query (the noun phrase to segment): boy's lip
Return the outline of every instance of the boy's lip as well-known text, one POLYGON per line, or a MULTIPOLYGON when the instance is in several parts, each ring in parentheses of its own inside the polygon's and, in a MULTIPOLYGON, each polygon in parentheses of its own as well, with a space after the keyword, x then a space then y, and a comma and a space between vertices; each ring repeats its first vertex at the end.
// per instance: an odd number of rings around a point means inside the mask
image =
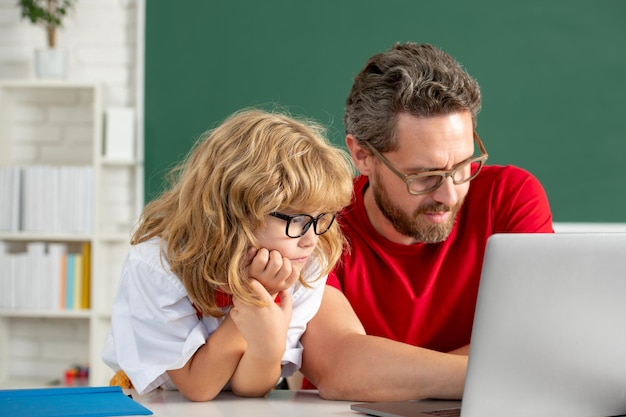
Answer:
POLYGON ((293 262, 305 262, 308 258, 308 256, 302 256, 304 257, 294 258, 290 260, 293 262))

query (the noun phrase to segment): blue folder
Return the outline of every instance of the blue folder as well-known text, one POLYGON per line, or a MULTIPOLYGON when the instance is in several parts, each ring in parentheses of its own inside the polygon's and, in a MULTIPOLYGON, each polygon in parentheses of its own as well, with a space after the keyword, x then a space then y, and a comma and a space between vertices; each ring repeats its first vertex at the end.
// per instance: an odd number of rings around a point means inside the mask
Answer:
POLYGON ((152 415, 152 411, 144 407, 125 394, 120 387, 116 386, 108 387, 82 387, 60 388, 21 389, 0 390, 0 417, 102 417, 136 415, 152 415))

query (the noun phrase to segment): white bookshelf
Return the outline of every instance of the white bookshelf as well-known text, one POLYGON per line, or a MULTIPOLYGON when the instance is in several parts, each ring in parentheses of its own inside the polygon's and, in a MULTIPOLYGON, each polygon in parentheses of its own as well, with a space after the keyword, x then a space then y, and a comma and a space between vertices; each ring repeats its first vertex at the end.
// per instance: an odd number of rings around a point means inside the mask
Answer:
MULTIPOLYGON (((78 248, 89 242, 91 251, 89 309, 0 308, 0 387, 43 386, 55 380, 63 381, 63 370, 75 364, 89 367, 89 385, 107 385, 112 373, 100 360, 100 352, 110 324, 110 309, 124 258, 128 250, 131 231, 143 204, 143 162, 137 158, 120 160, 108 159, 103 155, 104 143, 101 87, 98 83, 84 82, 34 80, 30 81, 0 81, 0 167, 17 166, 23 167, 42 166, 87 166, 91 171, 89 199, 81 204, 91 218, 88 230, 81 231, 47 230, 25 231, 20 229, 0 230, 0 243, 11 252, 21 252, 30 242, 61 243, 70 248, 78 248)), ((0 269, 0 284, 10 276, 9 271, 0 269)), ((28 210, 47 210, 46 203, 39 207, 29 207, 28 210)), ((135 155, 141 155, 141 145, 137 139, 135 155)))

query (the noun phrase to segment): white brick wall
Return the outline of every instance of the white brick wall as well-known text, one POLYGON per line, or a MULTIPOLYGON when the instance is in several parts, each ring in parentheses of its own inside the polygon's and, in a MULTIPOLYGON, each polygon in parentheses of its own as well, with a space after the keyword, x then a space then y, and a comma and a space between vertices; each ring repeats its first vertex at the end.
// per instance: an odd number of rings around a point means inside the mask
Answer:
POLYGON ((4 133, 12 144, 12 163, 17 164, 88 164, 92 162, 92 141, 94 121, 92 91, 76 89, 66 90, 53 89, 45 90, 17 89, 12 92, 11 107, 3 110, 9 112, 8 116, 11 120, 7 127, 10 131, 4 133))
MULTIPOLYGON (((78 0, 57 35, 58 46, 68 51, 68 80, 78 80, 97 81, 103 83, 103 107, 114 106, 136 106, 137 60, 138 51, 137 42, 137 13, 141 3, 137 0, 78 0)), ((0 79, 25 79, 34 78, 33 62, 35 49, 46 47, 45 31, 42 27, 32 25, 27 19, 21 19, 16 0, 0 0, 0 79)))
POLYGON ((8 373, 13 378, 31 378, 36 377, 46 381, 61 380, 65 369, 74 365, 84 366, 88 364, 88 338, 89 332, 87 319, 60 320, 56 319, 13 318, 9 322, 11 338, 9 348, 10 359, 8 373))
MULTIPOLYGON (((135 107, 141 116, 143 75, 138 75, 143 47, 143 36, 138 36, 144 0, 78 0, 57 35, 57 45, 68 52, 68 81, 96 81, 102 85, 102 108, 123 106, 135 107)), ((8 367, 7 372, 10 378, 38 376, 49 380, 61 378, 63 370, 72 364, 86 365, 88 361, 89 345, 89 319, 19 318, 7 319, 8 332, 11 336, 7 353, 8 367)), ((57 144, 61 135, 74 152, 73 161, 82 141, 91 137, 90 127, 85 121, 92 122, 88 109, 80 109, 81 97, 68 97, 68 103, 59 103, 59 94, 54 94, 53 103, 33 104, 26 99, 12 114, 12 119, 17 127, 13 133, 15 142, 20 142, 24 145, 13 150, 13 158, 26 163, 38 161, 44 151, 43 137, 57 144), (59 131, 58 125, 63 125, 63 131, 59 131), (43 127, 45 135, 40 134, 43 127)), ((0 80, 26 80, 35 78, 33 62, 35 49, 46 47, 45 30, 21 18, 17 0, 0 0, 0 80)), ((118 276, 120 253, 111 254, 110 265, 112 276, 118 276)), ((92 157, 88 147, 82 158, 88 161, 92 157)), ((116 229, 127 229, 128 224, 108 227, 116 229)), ((113 295, 106 294, 107 304, 113 295)), ((130 196, 118 197, 128 201, 130 196)), ((114 205, 115 201, 100 203, 114 205)), ((130 181, 127 177, 119 181, 130 181)), ((106 288, 107 293, 114 291, 106 288)))

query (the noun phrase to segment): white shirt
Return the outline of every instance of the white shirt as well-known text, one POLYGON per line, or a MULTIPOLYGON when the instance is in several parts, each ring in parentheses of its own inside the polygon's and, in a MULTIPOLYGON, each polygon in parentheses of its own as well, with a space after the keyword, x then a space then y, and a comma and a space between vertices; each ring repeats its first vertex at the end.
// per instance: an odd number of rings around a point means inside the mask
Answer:
MULTIPOLYGON (((166 389, 176 389, 166 371, 182 368, 198 349, 219 326, 224 319, 205 316, 200 319, 180 279, 170 271, 165 254, 161 255, 160 239, 152 239, 132 247, 124 264, 119 285, 112 309, 111 330, 106 340, 102 354, 103 361, 115 371, 123 369, 140 395, 159 387, 166 389)), ((308 323, 319 309, 326 280, 326 275, 315 281, 321 270, 319 263, 315 261, 307 263, 302 275, 312 288, 307 288, 298 283, 288 290, 293 300, 293 312, 287 335, 286 349, 282 361, 282 376, 289 376, 301 367, 302 351, 300 339, 308 323)), ((226 313, 231 307, 221 308, 226 313)))

